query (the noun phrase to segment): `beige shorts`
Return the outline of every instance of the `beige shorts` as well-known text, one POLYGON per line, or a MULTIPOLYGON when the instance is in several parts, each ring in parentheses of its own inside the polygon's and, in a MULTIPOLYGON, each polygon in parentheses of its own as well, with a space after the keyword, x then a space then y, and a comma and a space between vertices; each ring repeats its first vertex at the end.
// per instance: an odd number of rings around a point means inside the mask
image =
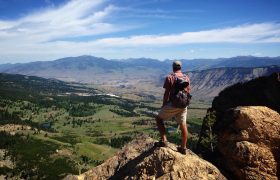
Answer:
POLYGON ((171 103, 168 103, 168 104, 161 108, 161 109, 158 114, 158 117, 162 119, 163 120, 167 120, 173 117, 175 117, 176 122, 179 124, 183 123, 181 122, 186 122, 187 116, 187 107, 185 108, 176 108, 171 105, 171 103))

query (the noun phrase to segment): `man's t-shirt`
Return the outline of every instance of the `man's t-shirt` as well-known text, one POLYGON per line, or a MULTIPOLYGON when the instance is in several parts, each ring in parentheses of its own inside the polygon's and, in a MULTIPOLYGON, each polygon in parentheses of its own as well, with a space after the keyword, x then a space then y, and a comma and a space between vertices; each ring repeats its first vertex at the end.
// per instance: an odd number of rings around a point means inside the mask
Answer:
MULTIPOLYGON (((168 91, 170 92, 170 91, 174 85, 175 81, 175 76, 171 74, 169 74, 166 78, 163 87, 164 88, 168 91)), ((180 71, 176 71, 175 73, 179 78, 183 78, 184 77, 184 78, 189 84, 185 89, 186 92, 189 93, 190 93, 191 90, 190 85, 190 80, 186 75, 185 78, 182 72, 180 71)))

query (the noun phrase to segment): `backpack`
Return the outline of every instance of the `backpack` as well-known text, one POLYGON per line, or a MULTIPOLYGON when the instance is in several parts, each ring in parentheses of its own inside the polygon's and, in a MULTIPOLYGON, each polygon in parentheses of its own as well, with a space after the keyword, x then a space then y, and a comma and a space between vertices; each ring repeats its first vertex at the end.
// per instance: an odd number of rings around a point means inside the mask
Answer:
POLYGON ((175 73, 171 74, 175 77, 175 81, 170 93, 170 100, 173 106, 173 107, 180 108, 186 108, 190 103, 191 98, 192 96, 184 90, 189 84, 189 82, 184 79, 186 79, 186 75, 183 76, 183 78, 179 78, 175 73))

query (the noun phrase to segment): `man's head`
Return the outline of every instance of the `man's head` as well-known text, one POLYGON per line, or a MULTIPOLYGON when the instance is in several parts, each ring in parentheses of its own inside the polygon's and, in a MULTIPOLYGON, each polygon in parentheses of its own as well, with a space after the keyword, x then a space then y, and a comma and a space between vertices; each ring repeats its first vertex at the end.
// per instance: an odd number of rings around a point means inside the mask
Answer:
POLYGON ((180 61, 176 60, 175 60, 172 65, 173 69, 174 72, 180 70, 181 70, 182 64, 180 61))

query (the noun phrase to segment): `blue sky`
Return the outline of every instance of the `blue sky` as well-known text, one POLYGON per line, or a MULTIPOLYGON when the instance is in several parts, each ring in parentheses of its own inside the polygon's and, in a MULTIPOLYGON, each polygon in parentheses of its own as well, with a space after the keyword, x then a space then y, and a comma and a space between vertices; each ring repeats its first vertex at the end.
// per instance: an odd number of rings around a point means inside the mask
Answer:
POLYGON ((52 60, 64 57, 84 55, 90 55, 112 59, 134 58, 143 57, 161 59, 184 59, 228 57, 249 55, 258 56, 280 56, 280 0, 274 0, 155 0, 36 0, 0 0, 0 63, 9 63, 52 60))

